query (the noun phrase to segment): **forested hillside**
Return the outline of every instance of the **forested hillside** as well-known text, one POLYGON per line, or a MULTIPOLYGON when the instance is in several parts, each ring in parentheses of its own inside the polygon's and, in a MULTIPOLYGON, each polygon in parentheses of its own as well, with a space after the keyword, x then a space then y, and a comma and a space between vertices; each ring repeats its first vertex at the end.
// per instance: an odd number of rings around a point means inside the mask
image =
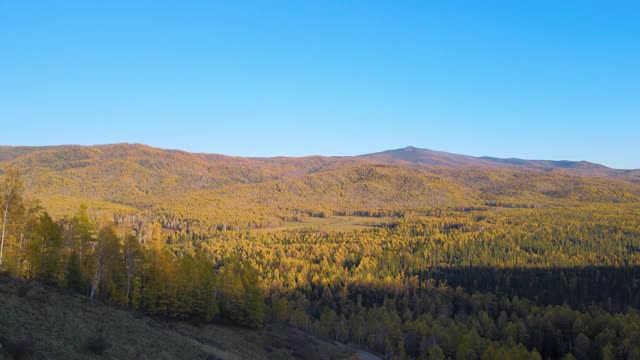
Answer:
POLYGON ((81 203, 88 203, 92 209, 107 210, 119 216, 147 213, 163 217, 163 225, 186 227, 219 225, 238 229, 256 227, 278 227, 289 221, 301 221, 307 216, 352 215, 401 215, 439 209, 493 207, 542 207, 565 206, 586 203, 637 203, 640 199, 640 187, 632 171, 613 170, 600 165, 585 163, 489 159, 411 148, 355 157, 245 158, 157 149, 138 144, 118 144, 105 146, 0 147, 0 171, 10 165, 20 170, 24 179, 28 195, 39 199, 54 217, 73 215, 81 203))
POLYGON ((41 281, 111 305, 122 306, 170 321, 234 324, 255 330, 270 326, 290 326, 323 339, 364 346, 386 359, 640 359, 640 188, 631 171, 614 170, 594 164, 477 158, 410 148, 358 157, 240 158, 155 149, 139 145, 108 145, 94 147, 0 148, 3 173, 0 183, 3 224, 0 269, 16 278, 41 281))

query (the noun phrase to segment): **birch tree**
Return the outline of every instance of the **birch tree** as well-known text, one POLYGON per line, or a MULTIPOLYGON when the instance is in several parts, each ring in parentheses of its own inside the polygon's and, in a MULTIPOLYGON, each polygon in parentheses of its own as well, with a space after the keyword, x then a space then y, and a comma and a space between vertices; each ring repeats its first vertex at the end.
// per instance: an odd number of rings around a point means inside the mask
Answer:
POLYGON ((101 282, 109 279, 114 268, 117 264, 118 256, 120 252, 119 245, 119 240, 114 227, 112 226, 107 226, 102 228, 98 236, 96 250, 96 265, 90 293, 90 299, 94 298, 100 289, 101 282))
POLYGON ((5 242, 7 225, 10 220, 9 215, 11 208, 14 207, 22 202, 23 185, 21 181, 19 171, 12 167, 8 167, 7 172, 6 170, 4 181, 1 185, 0 192, 0 204, 2 207, 2 224, 0 246, 0 270, 3 270, 3 257, 5 242))

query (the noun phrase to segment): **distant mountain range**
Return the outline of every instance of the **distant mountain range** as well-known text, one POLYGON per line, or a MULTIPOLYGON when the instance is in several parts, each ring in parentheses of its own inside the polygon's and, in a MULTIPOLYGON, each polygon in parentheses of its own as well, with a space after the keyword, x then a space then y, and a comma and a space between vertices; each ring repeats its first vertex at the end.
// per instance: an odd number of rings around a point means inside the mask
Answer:
MULTIPOLYGON (((404 148, 383 151, 374 153, 354 156, 334 156, 330 159, 365 159, 378 162, 418 164, 428 166, 453 167, 463 168, 492 166, 497 167, 525 167, 549 171, 555 169, 566 169, 582 171, 614 173, 631 173, 640 169, 622 170, 613 169, 603 165, 586 161, 550 160, 531 160, 515 158, 501 158, 485 156, 477 157, 408 146, 404 148)), ((72 145, 48 146, 0 146, 0 162, 10 161, 34 154, 46 152, 56 152, 60 154, 67 155, 84 151, 112 151, 119 153, 136 149, 143 151, 163 151, 171 153, 191 154, 183 151, 159 149, 140 144, 122 144, 88 146, 72 145)), ((238 157, 215 154, 191 153, 193 155, 210 160, 216 160, 229 159, 238 157)), ((268 158, 246 158, 263 160, 274 159, 295 159, 287 156, 280 156, 268 158)), ((322 156, 307 156, 296 159, 309 159, 326 158, 322 156)))
POLYGON ((391 162, 404 162, 432 166, 456 167, 460 168, 481 167, 521 167, 550 171, 556 169, 574 170, 581 172, 590 172, 594 173, 599 172, 611 174, 619 174, 628 173, 632 171, 626 170, 615 170, 600 164, 593 163, 586 161, 569 161, 563 160, 559 161, 549 160, 529 160, 514 158, 500 158, 484 156, 482 157, 476 157, 426 149, 422 149, 409 146, 401 149, 389 150, 381 152, 359 156, 359 157, 391 162))
POLYGON ((144 211, 161 213, 180 218, 192 218, 204 221, 243 221, 249 216, 265 223, 296 216, 301 213, 401 212, 420 209, 491 206, 554 206, 575 203, 640 202, 640 170, 618 170, 590 162, 508 159, 469 156, 412 147, 356 156, 332 157, 317 156, 299 157, 248 158, 160 149, 138 144, 114 144, 94 146, 71 145, 38 147, 22 147, 0 146, 0 172, 10 164, 22 170, 29 195, 39 198, 56 217, 70 214, 84 201, 94 208, 126 214, 144 211))

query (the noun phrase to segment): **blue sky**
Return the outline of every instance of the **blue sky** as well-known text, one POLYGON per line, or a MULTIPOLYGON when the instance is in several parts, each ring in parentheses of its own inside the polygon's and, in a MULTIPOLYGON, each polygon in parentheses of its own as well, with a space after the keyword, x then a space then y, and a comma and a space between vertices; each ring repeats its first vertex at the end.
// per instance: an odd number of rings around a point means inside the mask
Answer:
POLYGON ((77 144, 136 142, 167 148, 248 156, 360 154, 410 145, 473 155, 551 159, 588 160, 620 168, 640 168, 640 2, 540 1, 329 1, 253 2, 231 1, 54 1, 0 0, 0 144, 16 145, 77 144))

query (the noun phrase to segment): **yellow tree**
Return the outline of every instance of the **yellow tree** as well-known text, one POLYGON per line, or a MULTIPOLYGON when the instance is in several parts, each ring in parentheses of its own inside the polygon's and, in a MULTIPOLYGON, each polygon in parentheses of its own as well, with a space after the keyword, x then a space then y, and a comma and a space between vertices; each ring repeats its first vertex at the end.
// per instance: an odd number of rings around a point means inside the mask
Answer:
POLYGON ((5 242, 7 223, 9 219, 9 214, 13 207, 21 205, 22 201, 23 184, 22 184, 18 170, 10 166, 6 171, 4 181, 0 186, 0 204, 2 207, 2 224, 0 246, 0 270, 2 270, 3 264, 3 255, 5 242))
POLYGON ((108 281, 114 272, 118 270, 117 268, 120 251, 120 244, 119 239, 116 233, 115 226, 111 225, 107 225, 101 229, 98 236, 95 254, 96 265, 90 294, 92 300, 100 288, 101 282, 108 281))

